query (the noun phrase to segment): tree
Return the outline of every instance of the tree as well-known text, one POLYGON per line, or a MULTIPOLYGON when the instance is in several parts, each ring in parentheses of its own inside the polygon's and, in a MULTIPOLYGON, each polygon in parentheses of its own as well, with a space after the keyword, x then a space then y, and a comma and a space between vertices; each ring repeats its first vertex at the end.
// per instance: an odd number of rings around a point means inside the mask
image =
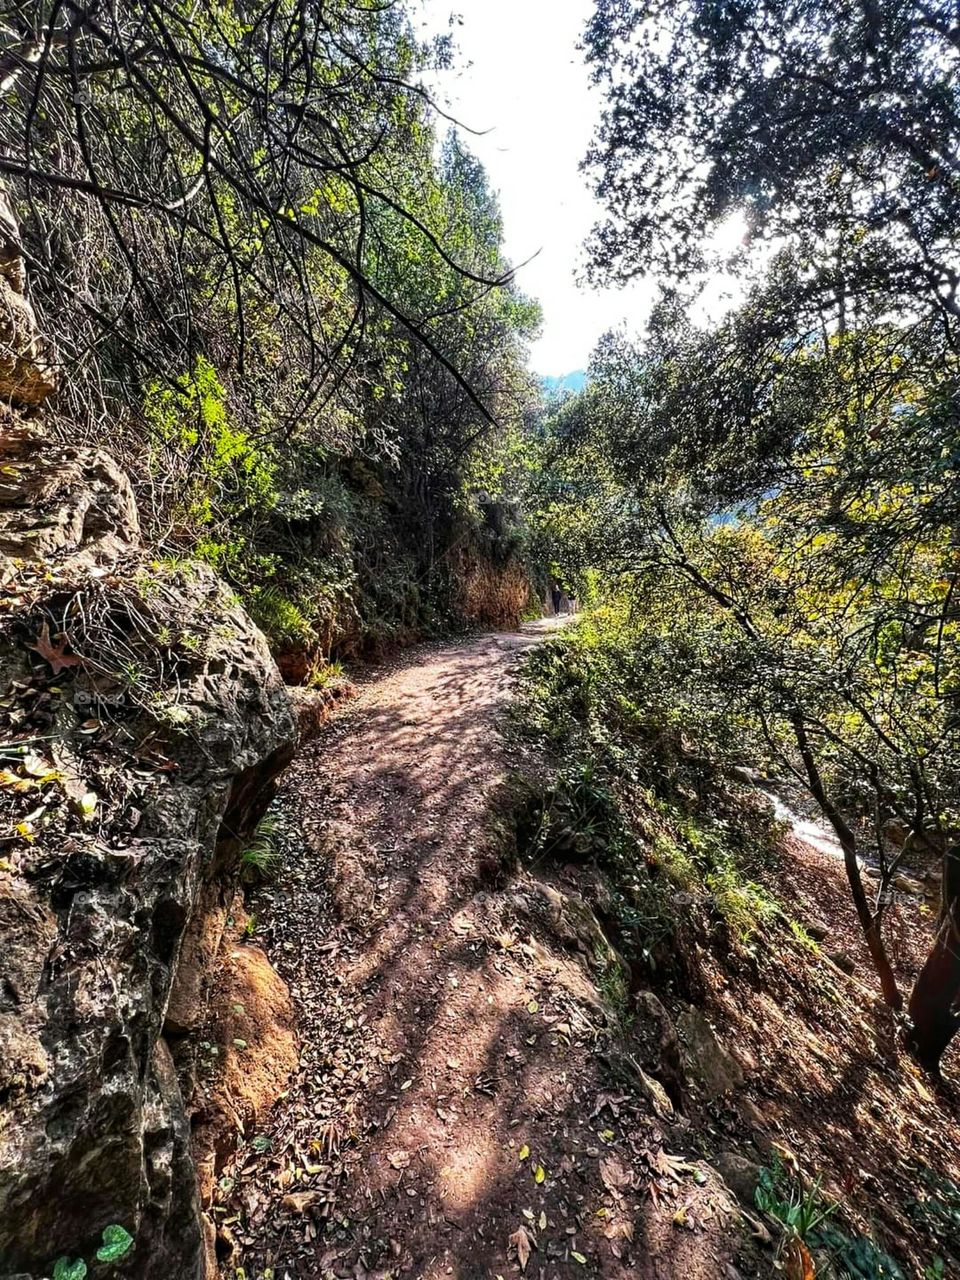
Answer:
POLYGON ((447 372, 482 417, 489 411, 431 335, 425 316, 406 310, 405 299, 382 291, 367 267, 366 248, 371 221, 388 212, 402 218, 423 248, 484 290, 496 282, 455 261, 395 181, 396 157, 422 148, 429 102, 417 78, 428 52, 416 45, 400 4, 239 0, 114 5, 102 0, 18 0, 4 15, 0 78, 6 105, 0 121, 0 176, 9 186, 25 227, 24 248, 44 326, 60 339, 61 357, 72 368, 63 401, 77 419, 88 413, 91 398, 103 407, 111 388, 136 387, 145 370, 161 376, 190 369, 198 350, 257 384, 273 381, 271 410, 284 401, 281 429, 290 430, 335 394, 353 370, 371 314, 385 313, 447 372))
POLYGON ((928 453, 938 433, 938 385, 927 376, 942 360, 929 331, 908 336, 879 326, 865 334, 788 343, 784 335, 801 331, 800 314, 783 309, 789 274, 782 265, 780 277, 716 330, 698 333, 669 306, 656 313, 644 348, 610 337, 594 357, 591 385, 566 415, 579 423, 569 443, 589 464, 571 493, 581 505, 568 555, 584 546, 584 559, 645 592, 643 609, 665 616, 673 610, 691 635, 702 631, 701 662, 681 678, 700 689, 689 705, 721 708, 808 790, 838 838, 858 917, 888 1004, 899 1009, 903 1000, 885 948, 883 929, 893 883, 908 852, 943 861, 943 910, 929 961, 910 998, 916 1054, 933 1070, 960 1025, 955 873, 960 812, 960 743, 953 727, 960 621, 952 602, 954 550, 943 512, 955 501, 957 461, 928 453), (876 894, 871 894, 860 868, 867 856, 879 870, 876 894))
POLYGON ((719 5, 706 0, 658 1, 642 5, 629 0, 598 0, 585 40, 588 61, 607 98, 602 124, 586 162, 610 216, 594 235, 596 273, 627 278, 655 267, 672 278, 704 267, 703 236, 735 209, 746 217, 749 238, 787 238, 804 248, 841 312, 848 292, 880 296, 908 314, 920 308, 936 311, 955 346, 960 270, 956 233, 960 216, 960 29, 952 0, 816 0, 806 4, 758 0, 719 5))
POLYGON ((833 795, 823 763, 840 752, 849 777, 868 781, 880 806, 909 804, 905 824, 943 855, 943 903, 935 946, 909 1003, 917 1054, 933 1067, 959 1026, 960 956, 955 754, 960 716, 957 645, 960 551, 958 415, 960 32, 952 4, 886 0, 784 5, 762 0, 720 6, 701 0, 640 6, 625 0, 598 0, 586 37, 587 56, 608 103, 587 163, 610 215, 593 239, 593 271, 622 279, 652 271, 681 287, 710 266, 704 238, 733 211, 745 217, 748 244, 763 239, 782 245, 767 286, 740 315, 710 336, 658 329, 659 356, 643 365, 640 450, 667 465, 666 496, 642 509, 661 533, 671 567, 733 617, 764 659, 756 685, 774 693, 794 757, 843 844, 856 908, 888 1001, 900 1001, 882 943, 882 901, 871 908, 858 881, 850 804, 833 795), (751 598, 729 567, 715 577, 717 547, 737 540, 715 526, 733 510, 775 549, 770 585, 782 596, 774 610, 751 598), (931 795, 929 765, 943 747, 942 773, 931 795), (833 688, 844 692, 836 708, 817 700, 833 688), (796 638, 781 635, 784 618, 796 626, 796 638), (814 627, 810 601, 823 611, 814 627))

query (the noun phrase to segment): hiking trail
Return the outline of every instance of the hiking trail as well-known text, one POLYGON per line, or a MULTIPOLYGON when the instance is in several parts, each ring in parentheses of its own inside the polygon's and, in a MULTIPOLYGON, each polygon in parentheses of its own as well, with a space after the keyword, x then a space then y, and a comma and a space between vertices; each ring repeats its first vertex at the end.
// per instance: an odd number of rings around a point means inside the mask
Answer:
POLYGON ((519 660, 552 626, 546 619, 516 632, 418 648, 375 671, 291 768, 278 803, 284 870, 253 900, 257 937, 290 987, 299 1020, 300 1066, 287 1092, 248 1145, 225 1189, 221 1249, 226 1274, 296 1280, 308 1277, 551 1277, 738 1277, 731 1263, 741 1232, 729 1192, 707 1165, 688 1164, 666 1152, 662 1121, 673 1109, 656 1082, 611 1078, 616 1019, 599 989, 611 949, 591 910, 558 880, 535 876, 505 856, 495 813, 497 796, 510 770, 536 771, 535 752, 501 731, 519 660))

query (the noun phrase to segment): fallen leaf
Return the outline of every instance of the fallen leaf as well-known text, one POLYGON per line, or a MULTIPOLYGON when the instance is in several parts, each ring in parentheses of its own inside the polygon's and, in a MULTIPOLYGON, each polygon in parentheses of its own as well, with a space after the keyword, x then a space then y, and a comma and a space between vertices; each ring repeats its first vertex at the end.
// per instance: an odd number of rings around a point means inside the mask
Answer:
POLYGON ((518 1155, 518 1159, 521 1161, 526 1160, 530 1154, 530 1149, 528 1145, 524 1144, 520 1149, 518 1155))
POLYGON ((545 1181, 547 1174, 543 1166, 538 1164, 535 1169, 534 1177, 537 1184, 541 1184, 545 1181))
POLYGON ((320 1192, 297 1192, 284 1195, 281 1201, 281 1207, 297 1214, 302 1214, 313 1205, 323 1198, 320 1192))
POLYGON ((784 1269, 787 1280, 815 1280, 815 1271, 812 1258, 805 1244, 798 1237, 793 1237, 788 1243, 784 1251, 784 1269))
POLYGON ((509 1236, 509 1243, 514 1246, 521 1271, 524 1272, 531 1253, 531 1241, 524 1227, 520 1226, 514 1233, 509 1236))
POLYGON ((38 653, 43 659, 49 663, 55 675, 69 667, 82 665, 82 659, 74 655, 65 654, 65 647, 68 642, 65 635, 56 646, 52 643, 48 623, 44 622, 40 633, 35 643, 28 648, 38 653))
POLYGON ((401 1170, 407 1168, 410 1164, 411 1157, 409 1152, 398 1148, 387 1155, 388 1162, 394 1169, 401 1170))

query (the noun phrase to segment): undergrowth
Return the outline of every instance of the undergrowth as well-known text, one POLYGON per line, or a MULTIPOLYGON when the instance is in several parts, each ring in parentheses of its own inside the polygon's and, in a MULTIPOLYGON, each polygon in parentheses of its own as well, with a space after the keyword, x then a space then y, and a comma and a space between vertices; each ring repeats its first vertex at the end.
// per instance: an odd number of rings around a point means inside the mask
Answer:
POLYGON ((682 925, 694 918, 743 952, 754 953, 771 930, 787 946, 805 946, 809 941, 760 882, 760 874, 776 860, 776 829, 767 815, 730 791, 724 756, 734 748, 726 739, 690 741, 684 729, 683 707, 672 697, 669 673, 663 669, 663 654, 619 645, 622 619, 600 610, 573 630, 535 649, 526 663, 516 713, 519 731, 544 743, 556 758, 564 760, 549 786, 530 798, 518 823, 520 850, 530 861, 595 862, 605 871, 613 889, 620 940, 632 958, 652 971, 670 961, 682 925))

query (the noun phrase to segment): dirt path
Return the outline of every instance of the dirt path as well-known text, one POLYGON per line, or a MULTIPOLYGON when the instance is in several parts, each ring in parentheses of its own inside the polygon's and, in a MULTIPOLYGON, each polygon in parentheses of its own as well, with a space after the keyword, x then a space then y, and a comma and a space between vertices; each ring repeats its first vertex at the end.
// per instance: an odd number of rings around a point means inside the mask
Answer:
POLYGON ((288 1093, 223 1188, 224 1241, 235 1243, 224 1274, 269 1280, 332 1276, 425 1277, 569 1276, 734 1278, 735 1215, 724 1187, 696 1163, 670 1162, 666 1134, 643 1093, 610 1082, 616 1017, 600 993, 608 946, 592 915, 555 885, 506 862, 490 808, 509 770, 531 764, 499 730, 519 659, 544 629, 536 626, 520 634, 487 636, 452 646, 420 648, 369 682, 293 768, 280 803, 285 869, 281 881, 255 903, 259 937, 292 990, 300 1025, 301 1067, 288 1093))

